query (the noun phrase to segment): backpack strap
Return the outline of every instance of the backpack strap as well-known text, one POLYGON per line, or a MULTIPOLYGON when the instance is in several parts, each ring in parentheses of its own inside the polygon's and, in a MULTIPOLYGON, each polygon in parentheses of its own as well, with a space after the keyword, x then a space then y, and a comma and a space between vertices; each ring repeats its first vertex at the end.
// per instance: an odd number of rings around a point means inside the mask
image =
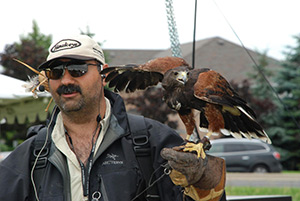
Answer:
MULTIPOLYGON (((143 176, 146 183, 146 188, 149 185, 152 173, 154 172, 152 165, 151 155, 151 151, 149 139, 149 134, 146 125, 144 117, 139 115, 128 114, 129 123, 131 134, 133 144, 133 148, 140 168, 143 176)), ((147 192, 146 199, 150 201, 155 200, 159 200, 160 197, 159 197, 157 185, 154 185, 154 186, 148 189, 147 192)))
MULTIPOLYGON (((41 181, 43 177, 44 173, 48 160, 48 155, 49 155, 51 140, 50 142, 50 137, 49 135, 47 140, 46 138, 47 136, 47 129, 48 128, 43 125, 38 125, 32 127, 28 129, 27 136, 30 137, 34 136, 35 138, 32 145, 33 146, 30 164, 31 165, 31 169, 33 168, 35 161, 36 163, 34 169, 33 177, 34 181, 34 184, 37 190, 39 189, 41 185, 41 181), (43 149, 43 145, 44 146, 46 139, 47 143, 43 149), (41 149, 43 151, 40 153, 41 149)), ((33 191, 31 197, 31 198, 35 200, 35 196, 33 191)))

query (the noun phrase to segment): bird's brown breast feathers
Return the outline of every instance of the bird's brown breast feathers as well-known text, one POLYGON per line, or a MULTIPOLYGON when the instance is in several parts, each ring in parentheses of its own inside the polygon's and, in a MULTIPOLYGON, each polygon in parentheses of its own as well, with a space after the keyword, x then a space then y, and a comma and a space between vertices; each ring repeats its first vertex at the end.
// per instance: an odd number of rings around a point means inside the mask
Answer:
POLYGON ((210 131, 215 132, 220 132, 220 128, 221 129, 225 127, 225 124, 222 113, 219 107, 221 107, 220 106, 208 103, 207 103, 205 107, 204 106, 205 116, 206 118, 209 123, 208 128, 210 131))

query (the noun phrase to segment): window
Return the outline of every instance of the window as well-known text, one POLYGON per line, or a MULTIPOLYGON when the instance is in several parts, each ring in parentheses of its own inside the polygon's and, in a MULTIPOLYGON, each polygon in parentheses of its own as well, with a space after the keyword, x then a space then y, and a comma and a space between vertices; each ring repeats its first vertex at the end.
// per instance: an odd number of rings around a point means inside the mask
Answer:
POLYGON ((245 146, 247 151, 252 151, 263 150, 267 149, 262 145, 256 144, 246 144, 245 146))
POLYGON ((213 144, 210 150, 209 149, 209 153, 220 153, 224 152, 224 145, 222 144, 213 144))
POLYGON ((227 143, 229 144, 225 144, 225 147, 224 152, 232 152, 245 151, 245 146, 243 144, 233 143, 227 143))

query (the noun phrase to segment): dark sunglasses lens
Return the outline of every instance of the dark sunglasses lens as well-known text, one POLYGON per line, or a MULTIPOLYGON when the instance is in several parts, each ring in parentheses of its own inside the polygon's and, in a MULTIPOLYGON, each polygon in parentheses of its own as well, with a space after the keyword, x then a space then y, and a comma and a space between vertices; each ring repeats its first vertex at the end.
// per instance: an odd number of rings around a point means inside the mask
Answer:
POLYGON ((84 75, 86 72, 87 74, 88 69, 88 65, 86 64, 72 64, 68 66, 67 67, 67 68, 69 72, 72 77, 80 77, 84 75))
POLYGON ((49 70, 44 71, 46 72, 46 76, 50 79, 56 80, 61 78, 62 75, 64 70, 63 67, 59 68, 60 67, 56 67, 50 70, 49 70))
MULTIPOLYGON (((83 64, 71 64, 67 66, 68 71, 72 77, 80 77, 87 73, 88 69, 88 65, 85 63, 83 64)), ((63 65, 58 65, 60 66, 57 66, 45 71, 46 72, 46 76, 50 79, 56 80, 61 78, 62 77, 64 73, 64 69, 63 65)))

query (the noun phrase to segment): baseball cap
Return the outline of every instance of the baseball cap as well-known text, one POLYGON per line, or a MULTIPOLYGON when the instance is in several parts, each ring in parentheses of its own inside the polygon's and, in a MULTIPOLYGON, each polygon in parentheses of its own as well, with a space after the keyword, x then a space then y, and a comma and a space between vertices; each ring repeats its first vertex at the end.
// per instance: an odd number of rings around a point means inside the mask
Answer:
POLYGON ((53 43, 52 44, 49 49, 49 54, 46 61, 39 66, 38 68, 43 70, 44 69, 48 67, 55 59, 67 58, 71 59, 88 60, 95 59, 102 63, 103 64, 105 64, 105 60, 104 56, 103 51, 97 42, 96 43, 93 39, 86 35, 76 35, 78 36, 69 37, 58 41, 53 43))

